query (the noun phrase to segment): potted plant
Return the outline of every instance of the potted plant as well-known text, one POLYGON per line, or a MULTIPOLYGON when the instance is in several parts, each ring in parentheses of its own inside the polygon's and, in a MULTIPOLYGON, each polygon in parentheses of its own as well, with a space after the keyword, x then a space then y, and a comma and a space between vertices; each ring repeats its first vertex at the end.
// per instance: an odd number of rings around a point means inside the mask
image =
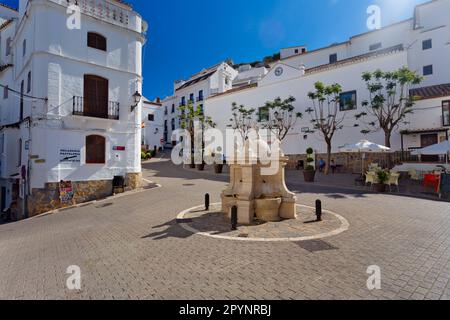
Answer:
POLYGON ((386 190, 386 184, 389 180, 389 174, 387 171, 383 170, 379 170, 376 172, 378 183, 375 184, 375 188, 377 192, 384 193, 386 190))
POLYGON ((311 148, 308 148, 307 151, 307 158, 306 162, 307 164, 304 171, 303 172, 305 182, 311 182, 311 183, 315 181, 315 169, 314 165, 313 165, 315 161, 313 156, 314 152, 315 151, 311 148))
POLYGON ((211 156, 215 161, 214 164, 214 170, 216 174, 221 174, 223 171, 224 163, 223 165, 223 160, 219 160, 218 162, 218 159, 223 159, 223 155, 222 154, 218 154, 212 153, 211 156))

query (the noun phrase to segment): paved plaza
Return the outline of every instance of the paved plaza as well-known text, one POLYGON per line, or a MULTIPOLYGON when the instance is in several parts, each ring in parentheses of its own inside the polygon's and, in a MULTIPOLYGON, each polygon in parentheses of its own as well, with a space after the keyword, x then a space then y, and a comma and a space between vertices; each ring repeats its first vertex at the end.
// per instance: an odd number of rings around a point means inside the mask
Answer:
POLYGON ((388 195, 369 194, 362 190, 352 190, 302 184, 300 178, 288 177, 289 188, 297 193, 298 203, 313 207, 316 199, 322 199, 324 208, 337 213, 348 221, 349 229, 332 237, 302 241, 268 242, 234 241, 193 234, 177 223, 177 215, 184 210, 202 204, 205 192, 211 193, 213 204, 220 201, 219 195, 227 182, 227 175, 218 176, 175 167, 167 159, 156 159, 143 165, 145 178, 161 185, 161 187, 143 191, 15 223, 0 225, 0 299, 450 299, 450 203, 388 195), (66 269, 73 264, 81 268, 82 286, 81 291, 69 291, 66 287, 66 269), (382 289, 371 291, 367 289, 367 268, 373 265, 380 266, 382 275, 382 289))

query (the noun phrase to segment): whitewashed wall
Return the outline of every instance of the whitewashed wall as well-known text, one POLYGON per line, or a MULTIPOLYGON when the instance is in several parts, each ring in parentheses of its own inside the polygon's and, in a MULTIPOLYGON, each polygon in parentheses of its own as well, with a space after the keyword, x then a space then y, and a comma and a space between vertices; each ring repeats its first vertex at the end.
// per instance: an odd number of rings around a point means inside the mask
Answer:
MULTIPOLYGON (((327 148, 318 133, 309 135, 305 141, 301 128, 312 128, 310 116, 304 112, 312 104, 307 96, 308 92, 313 91, 315 82, 321 81, 327 84, 340 83, 344 92, 357 90, 357 96, 358 110, 345 112, 346 118, 346 128, 335 135, 333 152, 337 152, 339 147, 349 143, 354 143, 366 137, 376 143, 384 144, 384 135, 380 132, 364 136, 360 133, 362 128, 355 128, 355 115, 362 111, 361 102, 369 97, 365 83, 361 79, 362 72, 371 71, 379 68, 387 71, 397 69, 407 63, 407 52, 399 52, 397 53, 383 56, 318 73, 300 76, 300 70, 284 65, 284 72, 282 77, 276 77, 273 70, 263 79, 258 87, 220 96, 209 98, 206 103, 206 114, 212 117, 220 130, 225 130, 230 123, 229 119, 232 117, 231 104, 235 102, 249 107, 258 108, 264 106, 266 101, 275 99, 277 97, 286 98, 292 95, 298 100, 295 102, 296 112, 302 112, 304 115, 303 119, 298 121, 296 127, 283 143, 283 148, 286 154, 304 154, 308 147, 312 147, 318 152, 325 152, 327 148)), ((396 134, 392 140, 393 147, 398 150, 401 145, 400 136, 396 134)))

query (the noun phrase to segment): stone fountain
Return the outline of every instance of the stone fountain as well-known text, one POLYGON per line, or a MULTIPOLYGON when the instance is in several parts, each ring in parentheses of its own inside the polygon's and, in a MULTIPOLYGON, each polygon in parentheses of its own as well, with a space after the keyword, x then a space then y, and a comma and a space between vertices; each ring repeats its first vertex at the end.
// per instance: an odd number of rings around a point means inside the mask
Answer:
POLYGON ((272 166, 267 165, 262 161, 252 152, 248 142, 245 145, 243 153, 237 155, 237 158, 230 165, 230 184, 222 193, 222 211, 231 219, 231 211, 233 206, 237 206, 238 210, 238 224, 251 225, 256 218, 261 221, 274 222, 284 219, 296 219, 296 198, 295 194, 289 191, 286 185, 285 178, 285 169, 288 163, 288 159, 280 149, 278 160, 278 169, 276 174, 265 175, 265 171, 272 166))

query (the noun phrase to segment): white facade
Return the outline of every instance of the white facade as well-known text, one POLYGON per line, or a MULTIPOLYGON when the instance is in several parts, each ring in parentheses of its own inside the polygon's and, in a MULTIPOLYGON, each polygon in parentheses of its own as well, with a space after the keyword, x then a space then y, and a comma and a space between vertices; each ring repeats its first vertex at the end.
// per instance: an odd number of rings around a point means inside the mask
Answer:
MULTIPOLYGON (((432 74, 426 74, 421 87, 450 84, 450 69, 447 64, 450 53, 450 0, 437 0, 418 6, 415 11, 415 17, 380 30, 353 37, 347 42, 325 48, 287 57, 282 53, 283 59, 273 64, 270 72, 256 86, 211 97, 206 101, 205 108, 206 115, 211 117, 223 131, 230 124, 231 106, 233 102, 257 109, 264 106, 265 102, 279 97, 286 98, 292 95, 296 98, 296 112, 301 112, 305 115, 296 125, 284 142, 283 149, 287 155, 305 154, 307 147, 313 147, 318 153, 326 153, 326 146, 319 134, 305 134, 308 130, 312 130, 311 118, 304 112, 312 103, 307 96, 308 92, 314 91, 314 83, 320 81, 326 84, 340 83, 344 92, 356 91, 357 99, 357 109, 345 111, 345 128, 337 133, 333 142, 334 147, 333 152, 338 152, 340 147, 348 143, 354 143, 362 139, 367 139, 380 144, 384 144, 384 134, 380 132, 363 135, 360 127, 354 127, 357 122, 354 116, 364 110, 360 103, 369 98, 366 85, 361 78, 363 72, 379 69, 384 71, 397 70, 405 65, 420 74, 431 69, 426 67, 432 65, 432 74)), ((391 142, 394 150, 412 150, 422 146, 422 135, 436 135, 438 140, 448 139, 450 128, 448 112, 443 120, 445 101, 450 100, 450 91, 431 99, 427 96, 415 106, 415 112, 393 137, 391 142), (405 130, 405 134, 401 135, 400 130, 405 130)))
POLYGON ((15 151, 3 153, 8 162, 17 154, 22 154, 20 164, 10 170, 2 170, 2 179, 20 178, 21 195, 32 196, 33 190, 45 188, 46 184, 62 181, 88 181, 111 180, 116 176, 140 173, 141 119, 141 103, 135 106, 133 94, 142 91, 142 47, 145 42, 146 25, 142 18, 128 6, 116 0, 77 1, 57 0, 21 0, 18 17, 14 30, 1 30, 2 48, 2 60, 4 56, 4 32, 13 32, 12 51, 11 57, 13 66, 0 74, 1 80, 18 93, 10 92, 8 99, 1 100, 1 118, 2 132, 8 136, 7 145, 15 146, 15 151), (87 137, 96 135, 105 139, 104 163, 88 164, 86 150, 87 137), (106 87, 106 94, 96 98, 86 92, 93 89, 85 84, 87 76, 106 87), (67 7, 74 6, 76 2, 81 13, 79 28, 68 28, 68 20, 75 15, 67 7), (98 35, 106 41, 105 50, 88 44, 88 33, 98 35), (68 149, 75 154, 74 161, 67 161, 60 158, 68 149), (98 110, 87 112, 87 104, 103 107, 101 115, 98 110), (16 138, 11 130, 20 131, 16 138))
POLYGON ((152 150, 156 148, 157 149, 164 147, 164 126, 163 124, 165 119, 164 110, 162 104, 149 101, 144 99, 142 107, 142 144, 152 150))
POLYGON ((225 61, 193 75, 187 80, 182 80, 174 82, 174 94, 162 100, 162 104, 164 112, 164 117, 163 121, 160 125, 164 128, 164 133, 163 138, 167 147, 171 146, 173 141, 173 132, 180 128, 180 112, 179 107, 188 104, 191 100, 196 107, 204 108, 204 102, 208 97, 228 91, 233 88, 233 82, 239 73, 225 61))

